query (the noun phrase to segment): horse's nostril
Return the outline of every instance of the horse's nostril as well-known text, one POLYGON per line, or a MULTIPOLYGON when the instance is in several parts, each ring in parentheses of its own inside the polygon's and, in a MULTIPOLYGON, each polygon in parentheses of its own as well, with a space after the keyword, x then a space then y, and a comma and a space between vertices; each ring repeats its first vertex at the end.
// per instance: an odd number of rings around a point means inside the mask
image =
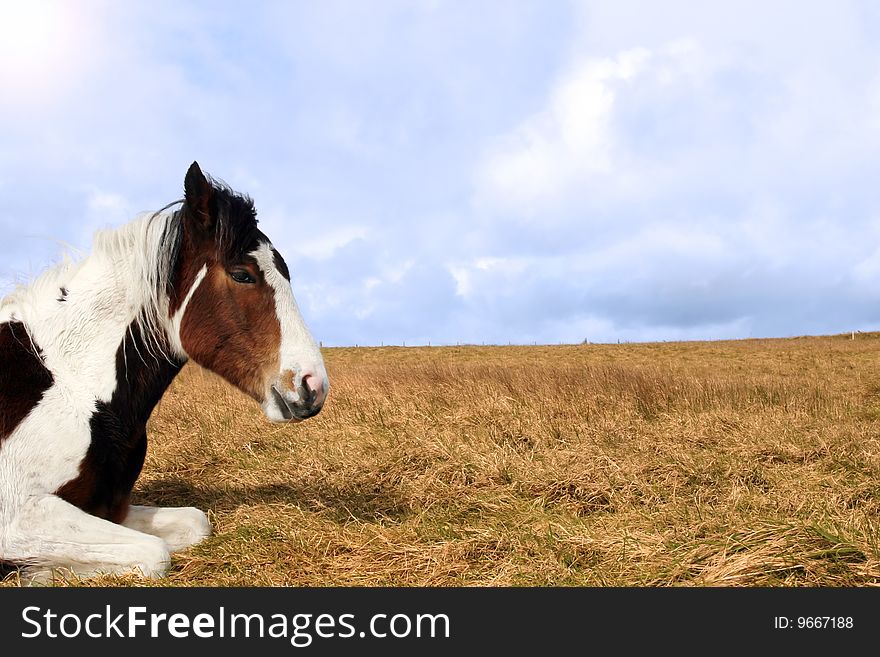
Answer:
POLYGON ((323 395, 323 384, 320 378, 309 374, 303 376, 302 382, 303 387, 308 396, 308 405, 313 406, 321 402, 323 395))

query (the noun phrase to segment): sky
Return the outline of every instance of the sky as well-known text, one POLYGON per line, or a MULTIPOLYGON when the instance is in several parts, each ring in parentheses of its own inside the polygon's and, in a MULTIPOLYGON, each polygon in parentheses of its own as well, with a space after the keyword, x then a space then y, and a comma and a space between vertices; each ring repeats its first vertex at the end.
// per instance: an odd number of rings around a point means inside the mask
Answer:
POLYGON ((0 1, 0 294, 35 275, 70 247, 88 251, 94 230, 124 223, 181 197, 185 172, 191 161, 255 200, 260 226, 289 263, 296 299, 315 337, 325 345, 606 342, 777 337, 880 329, 880 22, 880 6, 871 2, 711 2, 413 0, 248 2, 0 1))

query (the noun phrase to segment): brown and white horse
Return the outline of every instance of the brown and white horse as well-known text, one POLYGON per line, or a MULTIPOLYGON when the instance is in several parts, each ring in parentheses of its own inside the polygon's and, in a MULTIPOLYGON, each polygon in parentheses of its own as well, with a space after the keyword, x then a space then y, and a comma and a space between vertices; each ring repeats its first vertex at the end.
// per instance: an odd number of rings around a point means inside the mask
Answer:
POLYGON ((91 255, 78 262, 60 264, 0 301, 0 562, 24 567, 26 576, 38 577, 61 567, 81 576, 138 571, 149 577, 161 577, 169 568, 169 554, 195 544, 211 533, 206 514, 196 508, 160 508, 129 505, 130 493, 142 467, 147 447, 146 425, 152 410, 188 358, 220 375, 258 401, 270 421, 299 421, 318 414, 330 389, 321 354, 298 312, 286 263, 258 227, 252 201, 207 178, 194 161, 184 179, 185 196, 176 210, 146 215, 116 230, 97 233, 91 255))

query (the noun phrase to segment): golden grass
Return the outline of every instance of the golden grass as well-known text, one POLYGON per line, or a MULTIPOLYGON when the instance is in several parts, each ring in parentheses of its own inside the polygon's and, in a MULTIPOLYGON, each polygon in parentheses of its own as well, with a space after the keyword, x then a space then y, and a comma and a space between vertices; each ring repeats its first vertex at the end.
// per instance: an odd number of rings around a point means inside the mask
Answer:
POLYGON ((880 335, 849 336, 720 342, 569 346, 324 349, 333 391, 321 416, 299 425, 269 425, 254 403, 211 374, 189 365, 169 390, 152 418, 150 452, 134 494, 137 504, 194 505, 210 512, 215 536, 175 558, 170 577, 157 583, 105 576, 82 584, 315 586, 364 585, 862 586, 880 583, 878 524, 880 507, 880 335))

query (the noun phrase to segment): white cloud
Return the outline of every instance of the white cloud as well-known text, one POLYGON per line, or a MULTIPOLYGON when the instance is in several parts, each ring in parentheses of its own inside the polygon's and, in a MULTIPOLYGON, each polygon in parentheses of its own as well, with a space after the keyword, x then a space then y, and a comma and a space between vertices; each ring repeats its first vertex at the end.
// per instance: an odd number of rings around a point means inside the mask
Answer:
POLYGON ((406 274, 412 269, 415 264, 415 259, 409 259, 405 261, 384 266, 382 270, 383 274, 384 280, 391 283, 397 283, 401 282, 406 274))
POLYGON ((470 270, 467 266, 454 264, 447 264, 447 270, 454 280, 455 284, 455 292, 458 297, 467 297, 472 293, 473 287, 470 270))
POLYGON ((96 190, 88 196, 87 205, 89 210, 97 214, 104 214, 113 215, 114 219, 118 221, 119 217, 125 215, 129 208, 129 204, 125 197, 120 194, 96 190))
POLYGON ((848 169, 875 160, 880 143, 877 117, 880 100, 880 75, 864 66, 873 54, 842 20, 828 20, 836 40, 823 45, 822 50, 835 50, 835 58, 791 59, 790 52, 823 40, 822 24, 806 27, 789 42, 764 42, 766 25, 752 33, 743 25, 740 37, 722 25, 699 23, 707 18, 697 11, 698 20, 684 21, 678 29, 659 17, 656 34, 638 31, 652 46, 628 46, 602 58, 585 45, 596 42, 596 21, 575 38, 574 56, 546 97, 541 110, 489 143, 474 176, 474 204, 478 211, 501 212, 514 217, 537 219, 550 226, 559 226, 559 215, 579 211, 579 221, 591 221, 605 209, 652 202, 684 202, 711 194, 751 201, 797 194, 805 185, 815 187, 845 176, 848 169), (839 52, 847 49, 853 59, 851 69, 840 69, 839 52), (687 32, 694 28, 703 30, 695 37, 687 32), (658 43, 657 34, 669 37, 658 43))
POLYGON ((577 56, 550 91, 543 110, 527 118, 510 133, 496 138, 488 148, 475 176, 475 200, 478 207, 525 213, 552 211, 567 199, 597 192, 601 195, 629 196, 647 181, 669 173, 669 162, 652 162, 650 154, 641 150, 648 146, 632 142, 632 126, 621 127, 621 120, 635 112, 650 115, 652 99, 662 95, 698 93, 716 71, 725 65, 725 56, 707 51, 694 37, 680 37, 672 40, 653 50, 642 47, 626 48, 609 57, 577 56))
POLYGON ((622 52, 613 58, 588 59, 575 65, 562 79, 551 93, 547 109, 529 118, 511 134, 499 140, 479 172, 480 182, 492 198, 514 207, 518 204, 539 202, 583 181, 592 174, 608 172, 613 168, 613 146, 609 125, 615 102, 614 82, 631 80, 644 69, 652 54, 644 49, 639 48, 622 52))
POLYGON ((318 261, 322 261, 332 258, 336 252, 355 241, 367 239, 368 231, 365 226, 349 225, 330 227, 323 223, 317 218, 310 220, 299 217, 286 222, 287 226, 300 227, 309 227, 309 230, 297 230, 297 239, 292 239, 285 237, 285 232, 274 226, 277 222, 268 223, 272 228, 269 236, 281 251, 285 257, 295 261, 296 257, 303 257, 318 261))

